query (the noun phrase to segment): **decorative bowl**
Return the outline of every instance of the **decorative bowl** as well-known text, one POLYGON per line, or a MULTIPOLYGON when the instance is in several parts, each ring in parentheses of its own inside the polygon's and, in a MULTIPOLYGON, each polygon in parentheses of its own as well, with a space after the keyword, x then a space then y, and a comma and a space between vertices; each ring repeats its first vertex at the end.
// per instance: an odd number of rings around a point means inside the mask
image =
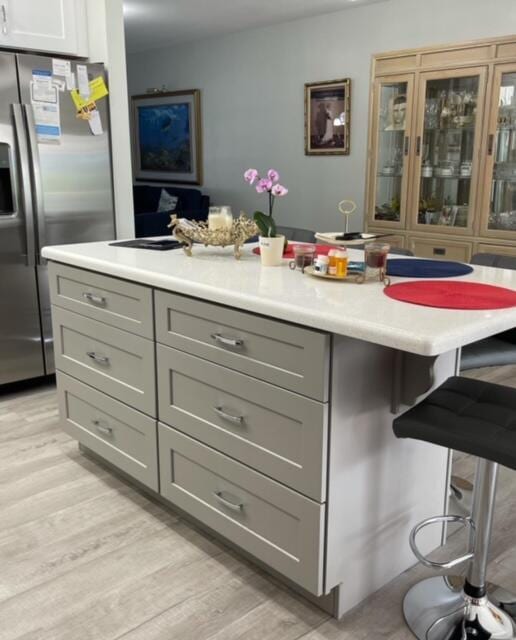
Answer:
POLYGON ((192 256, 192 247, 195 242, 207 246, 218 246, 222 247, 234 245, 234 255, 236 259, 240 259, 241 255, 241 246, 250 238, 258 234, 259 230, 254 221, 250 219, 241 211, 239 218, 234 221, 231 227, 210 230, 207 223, 203 221, 190 221, 186 224, 179 219, 176 214, 171 214, 171 221, 169 225, 175 238, 184 245, 183 249, 188 256, 192 256))

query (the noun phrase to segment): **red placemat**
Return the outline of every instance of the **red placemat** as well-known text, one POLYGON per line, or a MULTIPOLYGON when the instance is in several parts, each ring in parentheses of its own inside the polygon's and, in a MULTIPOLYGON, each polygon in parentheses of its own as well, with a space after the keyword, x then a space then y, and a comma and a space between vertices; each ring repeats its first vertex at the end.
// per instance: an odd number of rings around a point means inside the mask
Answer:
POLYGON ((472 282, 452 281, 441 281, 429 280, 416 282, 406 282, 392 285, 385 288, 384 293, 391 298, 396 300, 424 306, 437 307, 451 309, 486 310, 516 307, 516 291, 501 287, 472 282))
MULTIPOLYGON (((294 246, 299 245, 305 246, 311 243, 293 242, 289 242, 286 250, 283 254, 283 259, 294 259, 294 246)), ((320 245, 311 245, 315 247, 316 255, 327 255, 330 250, 338 247, 333 246, 329 245, 320 245)), ((260 247, 255 247, 252 252, 258 255, 260 254, 260 247)))

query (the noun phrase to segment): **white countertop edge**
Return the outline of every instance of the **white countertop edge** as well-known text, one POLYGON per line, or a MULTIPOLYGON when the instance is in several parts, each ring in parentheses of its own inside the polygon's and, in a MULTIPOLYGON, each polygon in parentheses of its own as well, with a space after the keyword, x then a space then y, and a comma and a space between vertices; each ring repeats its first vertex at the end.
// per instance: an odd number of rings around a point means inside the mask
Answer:
MULTIPOLYGON (((86 257, 58 247, 45 247, 42 251, 42 256, 46 259, 112 276, 153 287, 202 299, 307 327, 373 343, 425 356, 435 356, 458 348, 514 327, 510 319, 501 318, 497 319, 493 318, 485 329, 477 329, 474 340, 464 338, 458 328, 457 332, 447 338, 427 337, 416 338, 392 327, 386 328, 378 323, 362 320, 360 324, 346 320, 345 316, 340 317, 338 321, 320 314, 317 310, 305 307, 301 318, 298 308, 277 300, 258 299, 241 291, 236 293, 178 278, 171 274, 164 275, 157 272, 114 263, 92 257, 86 257)), ((453 314, 454 310, 441 310, 453 314)))

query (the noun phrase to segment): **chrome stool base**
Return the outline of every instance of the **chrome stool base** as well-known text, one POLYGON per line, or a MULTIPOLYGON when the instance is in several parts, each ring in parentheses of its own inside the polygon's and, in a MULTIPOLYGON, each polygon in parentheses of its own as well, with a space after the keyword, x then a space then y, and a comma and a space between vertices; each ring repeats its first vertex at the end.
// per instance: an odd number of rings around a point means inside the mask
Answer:
POLYGON ((413 634, 420 640, 516 640, 516 596, 495 585, 487 584, 487 598, 473 599, 465 595, 462 589, 464 582, 463 577, 439 576, 421 581, 411 588, 404 599, 403 608, 405 619, 413 634))

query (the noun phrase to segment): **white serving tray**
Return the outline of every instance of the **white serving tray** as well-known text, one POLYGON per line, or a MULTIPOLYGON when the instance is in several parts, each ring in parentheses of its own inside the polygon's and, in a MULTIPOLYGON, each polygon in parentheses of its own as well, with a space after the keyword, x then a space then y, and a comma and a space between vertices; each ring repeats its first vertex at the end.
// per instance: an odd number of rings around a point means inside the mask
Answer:
POLYGON ((336 238, 344 233, 340 231, 338 232, 328 232, 324 233, 320 232, 315 233, 315 238, 319 241, 337 246, 357 246, 362 245, 365 243, 374 241, 378 238, 383 236, 379 236, 376 234, 363 233, 361 238, 353 240, 337 240, 336 238))

